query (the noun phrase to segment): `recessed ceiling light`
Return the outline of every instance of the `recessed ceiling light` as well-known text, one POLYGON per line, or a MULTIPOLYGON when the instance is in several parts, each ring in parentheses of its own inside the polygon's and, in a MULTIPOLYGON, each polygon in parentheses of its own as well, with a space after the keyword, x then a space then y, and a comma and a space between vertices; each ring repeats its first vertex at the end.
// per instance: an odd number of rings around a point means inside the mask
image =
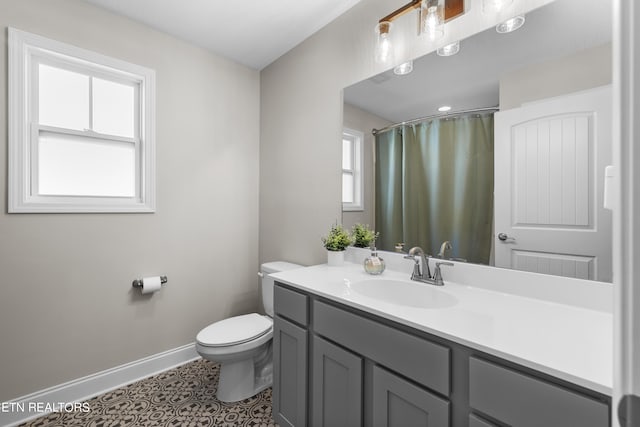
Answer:
POLYGON ((399 65, 394 68, 394 74, 399 75, 405 75, 411 73, 413 69, 413 61, 411 60, 399 65))
POLYGON ((440 56, 450 56, 454 55, 458 53, 460 49, 460 43, 461 42, 457 41, 455 42, 439 48, 437 50, 437 55, 440 56))
POLYGON ((524 24, 525 20, 524 15, 519 15, 501 23, 496 26, 496 31, 501 34, 508 33, 512 32, 520 28, 524 24))
POLYGON ((442 106, 438 108, 438 111, 441 112, 445 112, 450 111, 452 107, 450 106, 445 106, 447 105, 443 106, 442 106))

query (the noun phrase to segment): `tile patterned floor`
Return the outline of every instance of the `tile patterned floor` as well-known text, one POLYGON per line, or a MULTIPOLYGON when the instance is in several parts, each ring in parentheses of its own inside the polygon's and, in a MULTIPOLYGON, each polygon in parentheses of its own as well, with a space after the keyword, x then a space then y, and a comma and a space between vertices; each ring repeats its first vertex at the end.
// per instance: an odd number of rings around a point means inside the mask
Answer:
POLYGON ((96 397, 88 401, 90 412, 53 413, 21 425, 25 427, 67 427, 71 426, 102 427, 152 426, 173 427, 202 427, 206 426, 237 427, 277 427, 272 418, 271 409, 271 388, 267 389, 253 397, 233 404, 220 402, 215 397, 219 373, 219 366, 205 360, 198 360, 96 397))

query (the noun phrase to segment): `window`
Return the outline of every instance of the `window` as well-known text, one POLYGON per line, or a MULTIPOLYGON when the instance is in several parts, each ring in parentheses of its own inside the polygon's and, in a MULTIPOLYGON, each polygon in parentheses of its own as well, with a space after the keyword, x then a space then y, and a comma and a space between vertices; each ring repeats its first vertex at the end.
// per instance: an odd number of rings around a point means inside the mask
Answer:
POLYGON ((345 128, 343 131, 342 144, 342 203, 344 211, 363 211, 363 191, 362 168, 362 147, 364 134, 358 131, 345 128))
POLYGON ((155 208, 155 171, 154 108, 155 74, 152 70, 28 33, 9 28, 9 212, 153 212, 155 208))

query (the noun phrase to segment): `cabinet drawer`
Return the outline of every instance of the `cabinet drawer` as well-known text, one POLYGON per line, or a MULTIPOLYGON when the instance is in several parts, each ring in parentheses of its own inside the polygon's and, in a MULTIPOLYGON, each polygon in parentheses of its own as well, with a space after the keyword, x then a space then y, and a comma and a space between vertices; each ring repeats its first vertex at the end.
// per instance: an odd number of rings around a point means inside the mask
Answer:
POLYGON ((579 426, 584 427, 605 427, 609 425, 609 409, 607 404, 542 380, 475 358, 470 358, 469 365, 470 406, 504 423, 521 427, 536 427, 540 426, 553 427, 579 426))
POLYGON ((303 294, 283 287, 276 284, 274 288, 274 309, 275 313, 294 321, 304 326, 308 325, 308 309, 307 296, 303 294))
POLYGON ((319 301, 313 301, 313 327, 316 332, 350 349, 355 352, 411 379, 431 389, 448 396, 450 391, 450 352, 449 348, 428 341, 347 311, 319 301))

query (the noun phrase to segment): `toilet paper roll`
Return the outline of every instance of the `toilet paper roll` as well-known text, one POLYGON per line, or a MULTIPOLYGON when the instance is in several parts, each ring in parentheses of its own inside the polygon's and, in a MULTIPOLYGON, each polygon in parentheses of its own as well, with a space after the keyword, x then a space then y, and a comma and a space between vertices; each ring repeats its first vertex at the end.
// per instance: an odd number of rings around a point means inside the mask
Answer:
POLYGON ((161 280, 159 276, 155 276, 151 277, 144 277, 142 280, 142 288, 141 293, 146 294, 155 292, 161 289, 161 280))

